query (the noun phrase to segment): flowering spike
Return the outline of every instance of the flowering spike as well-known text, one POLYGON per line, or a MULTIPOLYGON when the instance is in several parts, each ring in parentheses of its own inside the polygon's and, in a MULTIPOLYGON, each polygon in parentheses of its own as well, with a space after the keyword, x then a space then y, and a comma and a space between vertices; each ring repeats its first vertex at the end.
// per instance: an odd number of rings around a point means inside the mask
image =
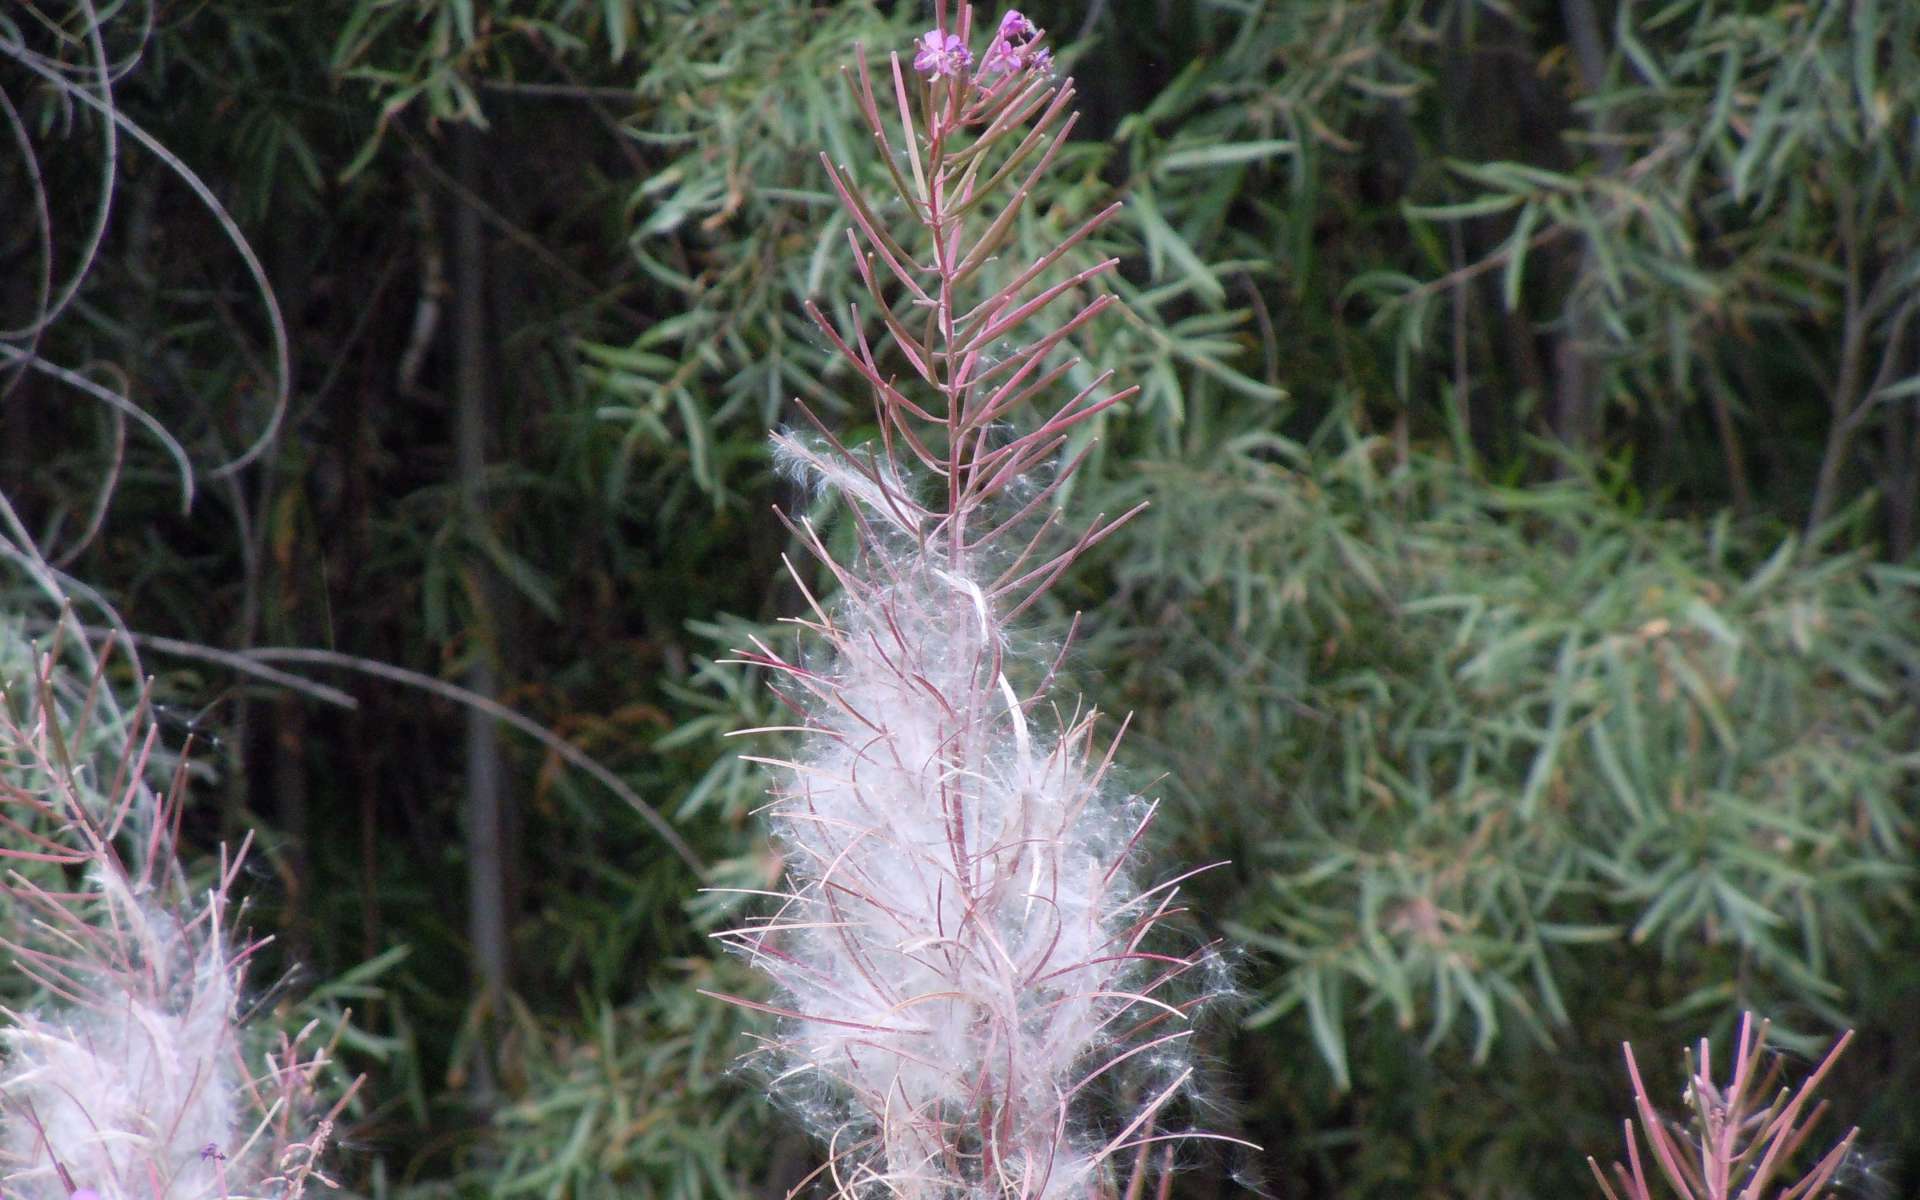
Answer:
POLYGON ((1134 514, 1063 530, 1058 498, 1086 451, 1071 444, 1089 421, 1134 394, 1102 373, 1068 396, 1057 385, 1078 362, 1066 342, 1116 301, 1096 287, 1117 262, 1082 250, 1118 206, 1095 213, 1038 258, 1002 262, 1033 192, 1073 127, 1071 81, 1050 81, 1042 31, 1017 10, 1001 17, 978 67, 968 45, 971 11, 942 5, 912 54, 914 85, 892 55, 896 114, 882 114, 864 52, 844 75, 883 156, 898 145, 907 169, 885 164, 901 205, 875 205, 845 164, 827 164, 866 299, 842 324, 809 302, 806 311, 869 395, 881 431, 877 445, 848 447, 801 407, 817 434, 776 433, 775 460, 843 501, 857 533, 854 553, 835 558, 808 520, 781 515, 841 591, 824 603, 795 571, 814 615, 798 625, 815 644, 794 660, 758 641, 738 659, 770 669, 781 697, 800 716, 801 747, 791 760, 759 758, 774 774, 769 818, 787 873, 774 913, 715 935, 773 978, 774 1000, 715 996, 778 1021, 767 1048, 777 1086, 820 1114, 828 1158, 817 1173, 844 1196, 1059 1198, 1116 1195, 1119 1165, 1166 1139, 1215 1136, 1167 1128, 1193 1073, 1182 1059, 1198 1000, 1181 991, 1213 947, 1166 948, 1156 930, 1177 913, 1178 878, 1145 887, 1136 855, 1153 806, 1108 782, 1117 741, 1096 743, 1096 713, 1061 714, 1046 696, 1065 646, 1037 652, 1011 625, 1078 557, 1134 514), (1082 1107, 1116 1075, 1142 1103, 1105 1117, 1082 1107))

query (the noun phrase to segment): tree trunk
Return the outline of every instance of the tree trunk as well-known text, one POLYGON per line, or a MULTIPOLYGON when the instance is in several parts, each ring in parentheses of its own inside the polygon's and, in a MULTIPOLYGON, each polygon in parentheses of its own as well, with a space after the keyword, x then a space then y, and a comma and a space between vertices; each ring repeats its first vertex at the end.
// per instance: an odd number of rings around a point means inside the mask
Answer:
MULTIPOLYGON (((1555 436, 1570 449, 1581 452, 1590 450, 1601 434, 1604 373, 1593 354, 1602 334, 1589 281, 1596 276, 1592 247, 1583 246, 1576 258, 1561 329, 1554 348, 1554 379, 1549 418, 1555 436)), ((1562 0, 1561 8, 1573 59, 1583 89, 1589 96, 1599 93, 1606 83, 1607 53, 1600 19, 1591 0, 1562 0)), ((1609 177, 1618 178, 1624 169, 1624 156, 1612 140, 1613 122, 1608 109, 1599 109, 1591 120, 1601 166, 1609 177)))
MULTIPOLYGON (((456 198, 453 227, 455 288, 454 341, 457 468, 463 520, 477 537, 489 520, 485 483, 486 453, 490 416, 485 269, 486 249, 480 214, 464 197, 482 195, 480 131, 463 126, 454 133, 455 171, 465 196, 456 198)), ((483 1021, 498 1013, 509 982, 507 915, 505 911, 505 770, 494 719, 470 707, 466 711, 466 847, 468 863, 468 926, 483 1021)), ((499 644, 491 587, 486 565, 474 559, 465 568, 474 573, 470 593, 475 609, 468 636, 465 686, 483 697, 496 698, 499 687, 497 652, 499 644)), ((475 1055, 474 1088, 483 1095, 492 1091, 491 1064, 484 1050, 475 1055)))

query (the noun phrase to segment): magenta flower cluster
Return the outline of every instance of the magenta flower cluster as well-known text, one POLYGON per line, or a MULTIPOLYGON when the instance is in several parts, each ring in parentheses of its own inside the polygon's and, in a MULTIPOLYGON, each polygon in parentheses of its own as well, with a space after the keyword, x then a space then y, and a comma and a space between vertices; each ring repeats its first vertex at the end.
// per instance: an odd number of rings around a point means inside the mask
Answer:
MULTIPOLYGON (((1010 10, 1004 14, 980 67, 979 76, 1010 75, 1026 69, 1045 70, 1051 65, 1050 50, 1037 44, 1043 31, 1018 10, 1010 10)), ((931 78, 960 77, 973 65, 973 55, 962 37, 935 27, 916 41, 917 52, 913 61, 915 69, 931 78)))

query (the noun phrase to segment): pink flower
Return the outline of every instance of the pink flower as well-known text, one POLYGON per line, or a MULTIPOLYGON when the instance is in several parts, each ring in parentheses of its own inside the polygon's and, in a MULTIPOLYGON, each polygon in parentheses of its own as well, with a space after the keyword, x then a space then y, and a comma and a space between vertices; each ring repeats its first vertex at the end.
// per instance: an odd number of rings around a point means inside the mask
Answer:
POLYGON ((1020 69, 1025 64, 1022 52, 1003 39, 995 39, 982 62, 981 70, 983 74, 1011 73, 1020 69))
POLYGON ((943 32, 937 28, 930 31, 918 40, 919 51, 914 60, 914 68, 935 78, 951 75, 957 76, 972 64, 972 55, 958 35, 943 32))
POLYGON ((1017 10, 1010 10, 1003 15, 997 35, 997 40, 1009 42, 1025 42, 1037 37, 1040 31, 1034 23, 1017 10))

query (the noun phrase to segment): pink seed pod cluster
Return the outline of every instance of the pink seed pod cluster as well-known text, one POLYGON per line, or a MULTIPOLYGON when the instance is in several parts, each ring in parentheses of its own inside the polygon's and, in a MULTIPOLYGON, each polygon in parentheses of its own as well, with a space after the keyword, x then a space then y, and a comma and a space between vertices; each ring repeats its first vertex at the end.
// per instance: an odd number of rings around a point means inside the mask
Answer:
POLYGON ((815 489, 836 494, 853 526, 853 550, 836 554, 809 518, 787 520, 822 570, 794 572, 811 610, 796 621, 804 649, 789 656, 760 641, 740 657, 768 670, 796 715, 797 753, 765 761, 773 778, 768 816, 785 875, 770 913, 720 935, 772 979, 773 1001, 719 997, 777 1018, 765 1052, 775 1088, 816 1121, 828 1151, 816 1177, 841 1196, 1054 1198, 1116 1194, 1119 1169, 1155 1144, 1213 1135, 1168 1127, 1194 1073, 1184 1053, 1213 947, 1167 945, 1186 874, 1148 885, 1137 860, 1154 808, 1110 779, 1119 737, 1101 738, 1098 717, 1050 694, 1062 648, 1036 650, 1017 623, 1076 557, 1132 516, 1099 517, 1072 535, 1056 500, 1078 461, 1066 449, 1089 420, 1131 395, 1100 377, 1073 394, 1057 385, 1075 365, 1069 338, 1115 301, 1092 287, 1114 259, 1073 270, 1060 264, 1119 210, 1110 206, 1028 261, 1009 261, 1013 225, 1072 128, 1072 82, 1053 79, 1041 31, 1017 11, 1003 16, 985 55, 971 54, 972 13, 942 5, 909 68, 898 53, 878 83, 862 53, 847 78, 903 204, 874 204, 849 167, 822 160, 852 226, 848 241, 872 308, 810 315, 869 393, 880 432, 873 445, 848 446, 808 412, 814 432, 775 435, 775 460, 815 489), (911 218, 887 223, 875 214, 903 209, 911 218))
POLYGON ((1610 1177, 1591 1156, 1586 1161, 1606 1200, 1653 1200, 1663 1192, 1649 1180, 1661 1180, 1677 1200, 1809 1200, 1839 1191, 1846 1167, 1855 1159, 1859 1128, 1853 1128, 1809 1166, 1801 1158, 1814 1128, 1828 1112, 1828 1102, 1813 1097, 1854 1036, 1846 1031, 1798 1087, 1790 1088, 1783 1081, 1786 1059, 1770 1053, 1767 1043, 1771 1023, 1744 1013, 1734 1050, 1731 1075, 1724 1083, 1715 1081, 1711 1046, 1704 1037, 1685 1056, 1685 1106, 1692 1111, 1690 1126, 1660 1114, 1651 1100, 1631 1044, 1622 1044, 1640 1127, 1651 1152, 1643 1156, 1633 1122, 1622 1122, 1629 1163, 1613 1162, 1610 1177), (1788 1170, 1800 1158, 1800 1168, 1788 1170))
POLYGON ((126 719, 118 754, 100 754, 86 721, 100 715, 64 701, 74 691, 51 654, 26 685, 0 689, 0 823, 5 826, 6 896, 14 917, 5 943, 14 966, 45 998, 25 1011, 6 1011, 0 1035, 0 1193, 25 1200, 222 1200, 234 1196, 292 1200, 321 1175, 318 1160, 340 1106, 321 1114, 317 1098, 327 1050, 310 1045, 314 1028, 265 1042, 239 1021, 247 961, 265 943, 237 941, 228 925, 245 846, 196 887, 174 855, 184 770, 165 794, 147 783, 158 732, 143 708, 126 719))

